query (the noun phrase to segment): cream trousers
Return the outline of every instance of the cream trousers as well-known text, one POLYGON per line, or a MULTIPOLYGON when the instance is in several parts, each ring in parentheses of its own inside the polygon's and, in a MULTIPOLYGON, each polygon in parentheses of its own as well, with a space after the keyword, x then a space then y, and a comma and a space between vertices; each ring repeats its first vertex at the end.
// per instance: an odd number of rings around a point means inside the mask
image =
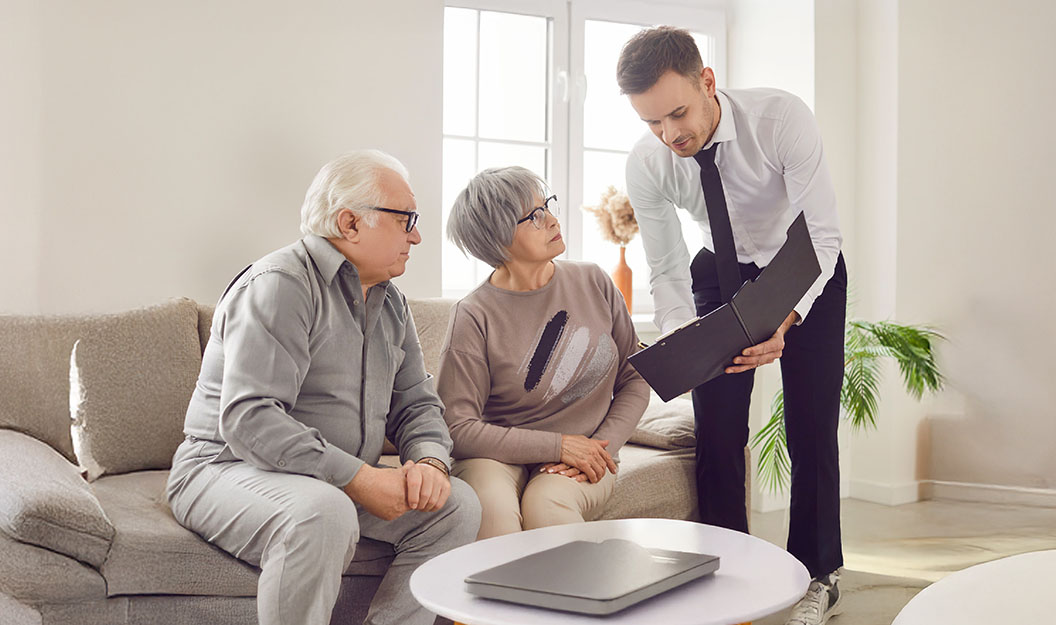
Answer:
POLYGON ((579 482, 572 478, 556 474, 539 473, 538 468, 542 465, 513 465, 486 458, 475 458, 455 461, 453 475, 467 482, 477 494, 483 509, 478 540, 535 528, 594 520, 600 517, 608 500, 614 492, 616 476, 607 471, 603 479, 593 485, 589 481, 579 482))

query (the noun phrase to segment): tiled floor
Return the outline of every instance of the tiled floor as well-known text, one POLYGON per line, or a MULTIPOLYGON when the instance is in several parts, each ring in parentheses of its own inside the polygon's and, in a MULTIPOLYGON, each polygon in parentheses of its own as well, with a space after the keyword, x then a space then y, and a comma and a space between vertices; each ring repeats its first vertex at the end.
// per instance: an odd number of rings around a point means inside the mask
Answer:
MULTIPOLYGON (((972 565, 1019 553, 1056 548, 1056 508, 1044 508, 934 500, 892 507, 848 499, 843 501, 842 518, 845 570, 841 583, 845 596, 843 615, 831 621, 832 625, 889 625, 900 610, 920 589, 950 573, 972 565)), ((783 546, 787 529, 787 512, 755 513, 752 519, 752 533, 783 546)), ((779 625, 784 623, 784 613, 756 621, 756 625, 779 625)))

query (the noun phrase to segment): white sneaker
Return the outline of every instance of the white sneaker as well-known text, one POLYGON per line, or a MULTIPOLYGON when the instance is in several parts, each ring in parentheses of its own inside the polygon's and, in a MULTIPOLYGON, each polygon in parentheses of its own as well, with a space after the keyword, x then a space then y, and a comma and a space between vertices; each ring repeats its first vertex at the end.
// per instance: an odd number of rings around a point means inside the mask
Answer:
POLYGON ((840 604, 843 597, 838 587, 839 570, 817 579, 811 582, 805 595, 794 607, 786 625, 823 625, 833 616, 841 612, 840 604))

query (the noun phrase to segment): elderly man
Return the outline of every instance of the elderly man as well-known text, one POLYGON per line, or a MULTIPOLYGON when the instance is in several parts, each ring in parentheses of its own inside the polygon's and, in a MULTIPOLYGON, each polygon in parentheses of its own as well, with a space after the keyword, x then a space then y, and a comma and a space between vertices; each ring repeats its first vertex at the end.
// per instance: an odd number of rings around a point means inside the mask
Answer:
POLYGON ((442 418, 442 407, 427 373, 406 299, 389 279, 403 274, 411 246, 420 242, 415 199, 402 164, 383 152, 368 150, 347 154, 322 167, 308 191, 300 214, 304 238, 253 263, 230 284, 217 305, 199 379, 187 411, 184 441, 176 452, 168 486, 168 499, 179 522, 230 554, 261 568, 257 598, 260 624, 329 624, 344 570, 352 559, 360 535, 394 544, 396 556, 373 600, 367 624, 430 623, 434 618, 411 597, 407 581, 415 568, 429 558, 475 539, 481 512, 472 488, 449 476, 451 441, 442 418), (404 464, 398 468, 376 467, 386 435, 398 446, 404 464))

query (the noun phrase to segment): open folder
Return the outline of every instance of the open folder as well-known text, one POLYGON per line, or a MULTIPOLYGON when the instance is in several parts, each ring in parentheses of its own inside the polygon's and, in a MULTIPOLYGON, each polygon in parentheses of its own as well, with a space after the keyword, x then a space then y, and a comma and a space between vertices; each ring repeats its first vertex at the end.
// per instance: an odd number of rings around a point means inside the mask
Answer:
POLYGON ((630 356, 628 360, 665 402, 722 374, 741 350, 769 339, 820 275, 821 271, 802 211, 788 229, 786 241, 772 260, 753 281, 745 282, 730 301, 705 316, 696 318, 657 339, 656 343, 630 356))

